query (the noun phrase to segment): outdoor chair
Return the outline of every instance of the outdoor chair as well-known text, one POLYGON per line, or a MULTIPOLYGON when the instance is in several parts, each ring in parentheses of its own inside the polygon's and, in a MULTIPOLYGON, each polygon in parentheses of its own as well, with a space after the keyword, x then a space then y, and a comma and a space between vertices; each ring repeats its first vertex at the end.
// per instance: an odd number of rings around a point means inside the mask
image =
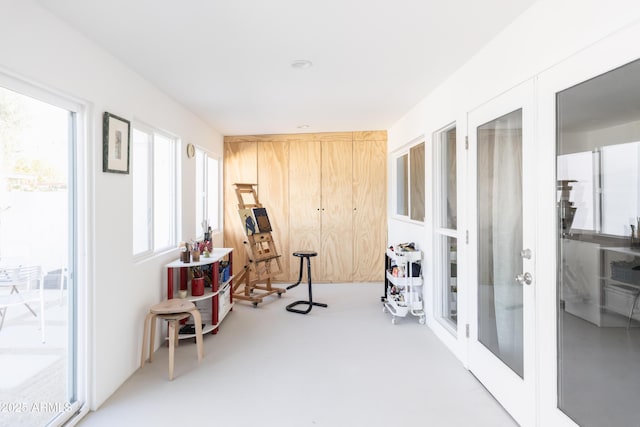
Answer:
POLYGON ((0 268, 0 301, 0 332, 2 329, 7 313, 8 308, 18 306, 24 305, 34 316, 39 317, 42 341, 45 342, 44 309, 43 278, 40 266, 19 266, 21 267, 4 268, 0 268), (39 309, 40 315, 31 307, 30 303, 37 303, 40 305, 39 309), (5 291, 1 290, 5 287, 5 291))

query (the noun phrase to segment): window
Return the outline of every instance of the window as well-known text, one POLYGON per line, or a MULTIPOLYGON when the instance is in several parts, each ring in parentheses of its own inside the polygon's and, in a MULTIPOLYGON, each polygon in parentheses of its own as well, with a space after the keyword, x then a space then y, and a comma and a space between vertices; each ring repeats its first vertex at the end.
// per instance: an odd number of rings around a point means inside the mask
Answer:
POLYGON ((397 186, 396 193, 397 207, 396 211, 397 215, 408 216, 408 203, 409 205, 408 194, 409 179, 408 174, 408 155, 404 154, 396 160, 396 168, 397 186))
POLYGON ((133 251, 134 255, 159 252, 175 246, 177 230, 176 222, 177 214, 177 156, 178 140, 173 137, 140 125, 134 125, 132 134, 133 148, 132 164, 133 186, 133 251))
POLYGON ((436 196, 435 229, 436 254, 438 265, 436 269, 436 283, 439 283, 436 314, 450 326, 453 333, 457 324, 457 292, 458 288, 457 275, 458 270, 457 263, 457 189, 456 128, 454 124, 436 133, 435 138, 436 177, 437 187, 436 196))
POLYGON ((204 150, 196 149, 196 211, 195 236, 203 236, 209 227, 213 230, 219 230, 219 185, 220 181, 219 177, 220 171, 219 164, 219 160, 211 157, 204 150))
POLYGON ((409 174, 410 178, 409 182, 410 186, 410 219, 418 221, 424 221, 425 217, 425 145, 424 142, 411 148, 409 152, 410 173, 409 174))
POLYGON ((151 196, 148 190, 151 186, 150 169, 150 152, 151 146, 150 135, 146 133, 134 128, 132 132, 132 167, 133 189, 133 254, 143 253, 150 250, 151 246, 149 220, 151 196))
POLYGON ((413 220, 423 222, 425 218, 425 144, 422 142, 409 148, 408 152, 403 153, 397 157, 395 162, 396 178, 396 214, 400 216, 407 216, 413 220))

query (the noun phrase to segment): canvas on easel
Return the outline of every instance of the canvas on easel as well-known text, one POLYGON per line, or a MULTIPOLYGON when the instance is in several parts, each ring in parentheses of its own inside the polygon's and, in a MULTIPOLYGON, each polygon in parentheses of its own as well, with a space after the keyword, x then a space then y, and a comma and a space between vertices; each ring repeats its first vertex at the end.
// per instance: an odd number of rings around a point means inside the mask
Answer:
POLYGON ((267 233, 273 231, 267 214, 266 208, 262 207, 257 207, 253 209, 253 214, 258 227, 260 233, 267 233))
POLYGON ((247 261, 242 272, 235 276, 233 280, 233 299, 248 301, 255 306, 262 301, 265 296, 276 294, 280 297, 287 289, 272 286, 272 278, 282 272, 281 261, 272 234, 272 228, 266 210, 259 201, 257 197, 256 184, 234 183, 237 198, 239 215, 247 238, 243 242, 247 257, 247 261))
POLYGON ((258 233, 258 227, 252 209, 239 209, 239 213, 242 224, 246 235, 249 236, 258 233))

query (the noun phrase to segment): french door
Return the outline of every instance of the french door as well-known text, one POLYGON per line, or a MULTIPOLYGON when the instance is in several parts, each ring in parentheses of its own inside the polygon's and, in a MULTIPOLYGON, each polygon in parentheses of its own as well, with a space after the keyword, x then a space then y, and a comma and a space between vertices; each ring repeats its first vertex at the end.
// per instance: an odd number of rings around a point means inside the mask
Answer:
POLYGON ((640 295, 640 282, 631 275, 619 275, 620 268, 635 269, 640 263, 640 253, 635 246, 640 208, 640 79, 640 46, 633 41, 640 39, 640 24, 634 24, 611 35, 541 74, 538 79, 538 133, 540 142, 538 185, 545 188, 557 187, 557 192, 541 199, 539 244, 548 249, 538 255, 538 265, 558 266, 539 270, 537 280, 545 285, 537 288, 539 335, 541 339, 539 357, 539 389, 540 425, 567 426, 623 426, 638 425, 638 396, 640 392, 640 315, 636 295, 640 295))
POLYGON ((471 204, 468 221, 469 227, 469 264, 468 277, 470 286, 469 367, 472 372, 522 426, 535 425, 535 380, 534 303, 536 240, 536 192, 535 187, 536 157, 533 134, 534 83, 530 80, 468 113, 469 165, 469 197, 471 204))

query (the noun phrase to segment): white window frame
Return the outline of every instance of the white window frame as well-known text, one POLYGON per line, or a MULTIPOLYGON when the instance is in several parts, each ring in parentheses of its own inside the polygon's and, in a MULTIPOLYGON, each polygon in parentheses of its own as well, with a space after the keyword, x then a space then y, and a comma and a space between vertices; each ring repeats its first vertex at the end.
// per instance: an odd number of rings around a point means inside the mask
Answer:
POLYGON ((74 424, 88 413, 93 374, 90 370, 90 360, 94 359, 91 349, 90 340, 89 308, 93 295, 91 287, 87 286, 93 273, 93 265, 86 260, 92 258, 93 246, 89 244, 94 214, 92 205, 89 201, 89 190, 92 186, 90 170, 93 156, 92 144, 88 143, 91 139, 88 122, 93 113, 91 106, 85 102, 49 88, 0 71, 0 86, 12 91, 67 110, 71 113, 70 122, 73 126, 73 131, 70 136, 73 140, 69 155, 69 192, 74 192, 73 201, 68 213, 71 218, 70 243, 74 246, 72 258, 69 266, 67 288, 69 303, 74 312, 68 319, 70 330, 68 348, 72 353, 73 372, 67 373, 73 375, 73 379, 65 379, 73 382, 72 387, 75 400, 65 411, 53 416, 49 425, 74 424))
MULTIPOLYGON (((457 326, 460 322, 460 300, 458 287, 458 315, 457 324, 450 320, 444 311, 444 296, 443 283, 448 277, 445 265, 447 254, 443 252, 443 242, 449 238, 456 239, 458 249, 457 253, 459 261, 460 246, 459 231, 461 217, 457 214, 456 229, 447 228, 446 198, 448 194, 444 190, 444 181, 447 170, 446 157, 444 151, 443 143, 448 132, 457 128, 457 122, 452 122, 433 133, 434 166, 433 173, 434 197, 433 209, 434 255, 434 282, 435 286, 434 313, 437 320, 452 335, 457 336, 457 326)), ((460 164, 458 160, 459 146, 456 138, 456 174, 458 175, 456 181, 457 195, 460 191, 459 168, 460 164)), ((456 272, 459 280, 461 271, 459 265, 456 272)), ((458 203, 455 204, 458 211, 458 203)))
MULTIPOLYGON (((425 157, 426 155, 426 140, 424 136, 416 138, 399 150, 394 153, 391 157, 392 165, 393 196, 392 215, 394 218, 418 224, 424 224, 426 221, 427 208, 426 199, 426 184, 424 189, 425 193, 425 205, 424 209, 425 213, 425 217, 422 221, 413 219, 411 219, 411 208, 412 204, 411 197, 411 157, 410 153, 412 148, 416 147, 421 144, 424 144, 425 148, 425 157), (407 156, 407 186, 406 190, 407 196, 407 213, 406 215, 398 213, 398 203, 399 199, 398 188, 398 160, 405 155, 407 156)), ((426 167, 426 158, 425 161, 425 181, 427 176, 426 167)))
MULTIPOLYGON (((201 204, 202 212, 196 212, 195 225, 195 234, 199 239, 204 236, 205 228, 200 218, 207 221, 207 225, 211 227, 212 233, 220 232, 221 204, 221 159, 213 155, 209 152, 196 146, 196 154, 195 156, 196 162, 201 161, 200 169, 204 173, 201 177, 196 173, 196 188, 198 188, 197 180, 202 180, 202 194, 195 194, 196 199, 201 198, 201 204), (211 161, 216 162, 218 166, 215 179, 216 187, 213 195, 209 184, 211 171, 208 169, 211 161), (215 198, 215 220, 212 220, 212 213, 210 210, 212 198, 215 198)), ((196 203, 196 208, 198 207, 198 203, 196 203)))
MULTIPOLYGON (((178 190, 180 182, 179 167, 179 158, 180 148, 182 145, 180 139, 176 136, 140 122, 132 122, 132 134, 134 129, 145 133, 150 136, 148 155, 149 168, 147 172, 148 187, 145 193, 147 197, 147 223, 149 224, 147 228, 147 249, 143 251, 133 254, 134 259, 138 260, 171 250, 177 246, 179 225, 178 227, 179 213, 178 208, 181 204, 178 190), (155 168, 154 161, 154 143, 157 135, 171 140, 173 145, 172 150, 172 157, 170 167, 166 172, 174 175, 170 186, 166 189, 171 199, 171 204, 172 208, 169 213, 170 241, 166 246, 155 248, 155 210, 154 208, 156 185, 154 178, 154 172, 155 168)), ((135 156, 132 154, 132 166, 134 166, 135 156)), ((132 167, 133 173, 135 173, 135 167, 132 167)), ((137 195, 133 194, 133 198, 137 195)))
POLYGON ((407 179, 405 191, 407 199, 407 213, 403 214, 398 212, 398 207, 400 195, 398 190, 399 178, 398 162, 403 156, 407 156, 407 159, 409 158, 409 153, 408 149, 405 149, 400 152, 396 153, 392 158, 393 166, 393 190, 394 194, 393 215, 398 218, 409 220, 410 207, 410 203, 409 198, 410 198, 409 183, 409 161, 407 160, 407 172, 406 170, 407 179))

